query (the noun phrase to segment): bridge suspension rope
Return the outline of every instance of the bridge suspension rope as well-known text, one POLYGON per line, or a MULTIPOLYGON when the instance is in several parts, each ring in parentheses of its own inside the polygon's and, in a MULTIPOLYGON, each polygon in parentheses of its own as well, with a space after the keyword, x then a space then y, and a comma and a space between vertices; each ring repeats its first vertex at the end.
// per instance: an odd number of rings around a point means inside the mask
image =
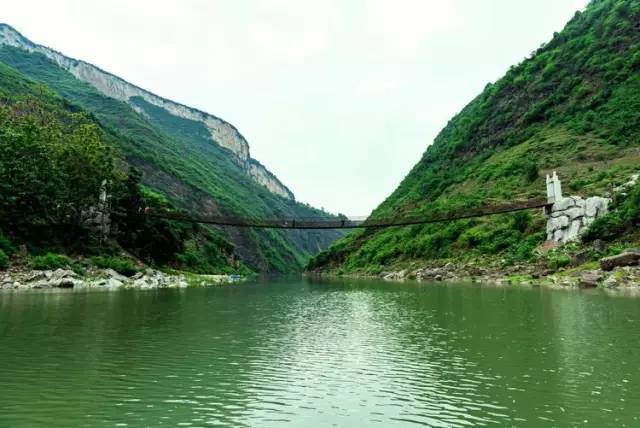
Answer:
POLYGON ((541 208, 545 208, 550 205, 546 198, 533 198, 508 203, 461 209, 451 212, 401 216, 392 218, 375 218, 369 217, 361 219, 342 217, 284 218, 265 219, 231 216, 196 216, 173 212, 159 211, 151 209, 146 209, 143 214, 150 217, 194 223, 247 228, 290 229, 344 229, 367 228, 380 228, 397 227, 436 223, 494 215, 541 208))

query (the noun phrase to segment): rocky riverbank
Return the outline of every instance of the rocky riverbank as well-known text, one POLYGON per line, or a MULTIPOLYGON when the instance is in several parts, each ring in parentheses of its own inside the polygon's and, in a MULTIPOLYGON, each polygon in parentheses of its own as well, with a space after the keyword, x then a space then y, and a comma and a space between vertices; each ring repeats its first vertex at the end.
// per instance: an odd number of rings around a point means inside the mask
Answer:
MULTIPOLYGON (((597 262, 592 262, 551 270, 544 264, 526 264, 502 267, 498 264, 458 263, 451 262, 443 263, 435 262, 418 267, 414 266, 397 270, 387 270, 376 275, 355 273, 344 276, 379 278, 389 281, 400 281, 413 280, 425 282, 471 282, 504 285, 533 285, 563 287, 577 287, 588 288, 599 287, 613 289, 619 289, 640 288, 640 250, 630 249, 614 256, 604 258, 597 262)), ((315 272, 311 273, 323 275, 323 273, 315 272)))
POLYGON ((237 275, 202 275, 187 273, 172 274, 148 268, 129 277, 123 275, 111 269, 92 269, 84 275, 80 275, 72 270, 66 269, 47 270, 13 269, 0 273, 0 290, 22 290, 63 288, 84 289, 88 288, 109 290, 126 289, 136 289, 145 290, 167 288, 182 288, 200 286, 207 286, 234 283, 244 279, 237 275))

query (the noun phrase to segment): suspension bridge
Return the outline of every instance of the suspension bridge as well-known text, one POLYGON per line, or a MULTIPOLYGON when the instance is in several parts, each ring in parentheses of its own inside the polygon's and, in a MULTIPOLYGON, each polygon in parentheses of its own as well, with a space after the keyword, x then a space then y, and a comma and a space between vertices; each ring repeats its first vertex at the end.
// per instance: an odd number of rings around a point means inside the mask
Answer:
POLYGON ((456 210, 449 212, 440 212, 392 217, 365 217, 359 218, 338 216, 305 218, 255 218, 231 216, 195 216, 181 213, 157 211, 152 209, 145 209, 144 215, 151 217, 194 223, 247 228, 292 229, 344 229, 367 228, 382 228, 408 226, 444 222, 509 213, 526 210, 545 208, 551 205, 549 198, 532 198, 529 199, 456 210))

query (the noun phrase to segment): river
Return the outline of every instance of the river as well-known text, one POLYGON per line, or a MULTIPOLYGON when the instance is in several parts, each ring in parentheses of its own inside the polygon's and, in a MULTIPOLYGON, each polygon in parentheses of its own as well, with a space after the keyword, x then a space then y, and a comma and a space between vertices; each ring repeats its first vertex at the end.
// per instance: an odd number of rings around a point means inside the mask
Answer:
POLYGON ((640 299, 617 297, 598 292, 563 291, 533 288, 501 288, 473 285, 402 284, 351 280, 332 281, 290 278, 215 288, 147 291, 0 292, 0 427, 152 426, 246 426, 265 427, 452 426, 640 426, 640 299))

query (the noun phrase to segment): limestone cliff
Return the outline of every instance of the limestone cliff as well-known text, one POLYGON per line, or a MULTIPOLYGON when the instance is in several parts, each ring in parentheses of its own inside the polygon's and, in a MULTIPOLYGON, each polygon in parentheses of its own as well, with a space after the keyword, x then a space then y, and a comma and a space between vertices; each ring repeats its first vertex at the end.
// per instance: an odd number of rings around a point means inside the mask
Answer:
POLYGON ((273 193, 288 199, 294 199, 293 193, 285 186, 279 182, 277 178, 260 163, 254 159, 249 159, 249 166, 248 173, 255 182, 262 185, 268 189, 273 193))
POLYGON ((45 56, 78 79, 91 85, 104 95, 127 103, 137 109, 130 100, 135 97, 143 98, 146 102, 163 109, 173 115, 181 118, 200 122, 205 125, 210 134, 212 140, 221 147, 228 149, 245 170, 248 176, 258 183, 264 186, 273 193, 288 199, 294 199, 293 193, 259 162, 251 159, 249 146, 246 140, 234 126, 215 116, 156 95, 86 62, 68 57, 46 46, 35 44, 20 34, 17 30, 6 24, 0 24, 0 46, 5 45, 11 46, 31 52, 36 52, 45 56))

